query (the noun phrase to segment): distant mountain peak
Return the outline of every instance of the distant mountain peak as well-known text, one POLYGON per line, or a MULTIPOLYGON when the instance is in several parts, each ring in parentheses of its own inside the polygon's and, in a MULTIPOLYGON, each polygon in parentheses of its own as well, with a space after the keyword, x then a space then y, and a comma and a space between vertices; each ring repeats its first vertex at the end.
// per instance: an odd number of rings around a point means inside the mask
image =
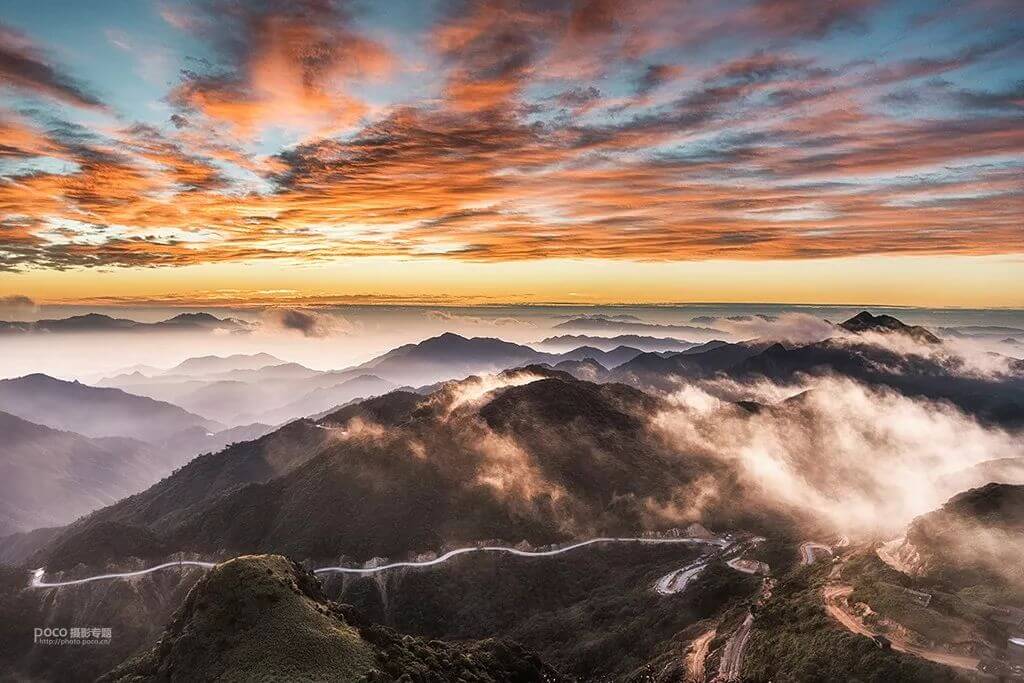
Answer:
POLYGON ((481 338, 470 338, 451 332, 444 332, 443 334, 428 338, 418 343, 408 344, 397 348, 392 351, 397 351, 405 349, 413 352, 424 349, 434 349, 454 344, 462 345, 481 340, 481 338))
POLYGON ((251 325, 245 321, 233 318, 218 318, 208 313, 183 313, 159 322, 149 323, 128 319, 112 317, 101 313, 92 312, 58 319, 43 319, 32 322, 18 322, 0 321, 0 331, 10 333, 63 333, 118 332, 176 331, 226 329, 239 332, 249 331, 251 325))
POLYGON ((69 384, 71 383, 43 373, 32 373, 21 377, 8 380, 1 380, 9 382, 17 382, 27 384, 41 385, 45 384, 56 385, 69 384))
POLYGON ((69 317, 65 320, 80 320, 84 321, 93 320, 115 320, 112 317, 107 315, 93 312, 69 317))
POLYGON ((577 353, 593 353, 603 355, 604 353, 601 349, 591 346, 584 345, 578 347, 573 350, 577 353))
POLYGON ((188 358, 169 370, 167 374, 195 372, 225 372, 235 370, 253 370, 269 366, 277 366, 292 365, 272 355, 263 352, 254 354, 236 354, 225 356, 210 355, 188 358))
POLYGON ((172 327, 208 329, 213 328, 227 328, 237 330, 247 330, 250 326, 247 322, 234 318, 227 317, 219 318, 207 312, 185 312, 153 325, 156 329, 172 327))
POLYGON ((175 321, 215 321, 219 322, 221 320, 214 315, 204 312, 188 312, 175 315, 166 322, 175 321))
POLYGON ((900 333, 926 343, 935 344, 942 343, 939 338, 923 327, 907 325, 895 317, 888 315, 874 315, 867 311, 863 311, 838 325, 849 332, 857 333, 873 331, 883 333, 900 333))
POLYGON ((431 339, 425 341, 468 341, 469 339, 460 335, 456 333, 450 332, 445 332, 431 339))

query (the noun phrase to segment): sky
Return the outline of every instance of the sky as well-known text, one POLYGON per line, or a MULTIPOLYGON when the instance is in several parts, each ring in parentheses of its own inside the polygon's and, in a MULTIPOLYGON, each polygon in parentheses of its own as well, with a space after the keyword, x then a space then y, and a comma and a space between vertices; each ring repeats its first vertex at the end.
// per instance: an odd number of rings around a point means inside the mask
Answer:
POLYGON ((232 305, 249 302, 486 304, 515 303, 774 302, 1024 308, 1024 13, 1019 0, 654 0, 386 1, 105 0, 101 3, 7 0, 0 7, 0 295, 50 304, 232 305))

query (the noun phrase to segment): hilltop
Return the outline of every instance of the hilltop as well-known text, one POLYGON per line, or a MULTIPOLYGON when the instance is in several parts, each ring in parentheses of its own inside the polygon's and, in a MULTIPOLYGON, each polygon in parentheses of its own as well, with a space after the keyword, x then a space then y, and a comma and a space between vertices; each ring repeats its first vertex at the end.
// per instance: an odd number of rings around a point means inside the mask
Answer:
POLYGON ((498 640, 452 644, 400 635, 382 626, 355 627, 348 609, 327 599, 317 578, 301 566, 276 555, 242 556, 217 566, 198 581, 154 647, 114 669, 100 681, 127 683, 141 679, 193 681, 228 680, 350 681, 371 683, 398 680, 414 671, 418 680, 471 680, 483 683, 513 681, 560 681, 562 676, 514 643, 498 640))

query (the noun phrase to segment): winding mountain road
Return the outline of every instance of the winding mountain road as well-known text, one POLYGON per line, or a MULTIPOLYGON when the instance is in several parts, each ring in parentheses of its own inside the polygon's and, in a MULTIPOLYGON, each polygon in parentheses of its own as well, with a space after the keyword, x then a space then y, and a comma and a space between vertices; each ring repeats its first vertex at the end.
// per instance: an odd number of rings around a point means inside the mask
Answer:
POLYGON ((45 569, 40 568, 33 571, 30 586, 34 588, 54 588, 58 587, 83 584, 103 580, 131 578, 170 568, 189 566, 195 566, 208 569, 214 567, 218 563, 198 561, 181 560, 161 564, 153 567, 131 572, 112 573, 97 575, 79 579, 56 582, 44 582, 45 569))
POLYGON ((800 550, 802 563, 806 565, 812 564, 818 559, 815 552, 821 552, 831 558, 833 554, 832 548, 823 544, 811 541, 807 541, 800 545, 800 550))
MULTIPOLYGON (((822 588, 822 599, 827 614, 849 632, 871 638, 884 635, 892 649, 907 654, 947 666, 975 672, 980 660, 975 657, 934 649, 927 649, 911 643, 894 631, 881 634, 866 625, 861 618, 850 611, 849 598, 854 590, 853 586, 839 582, 839 565, 833 569, 830 582, 822 588)), ((900 537, 882 546, 875 551, 882 561, 899 571, 904 571, 894 553, 890 552, 905 540, 900 537)), ((808 550, 819 544, 806 543, 801 546, 804 557, 808 556, 808 550)), ((813 550, 809 554, 813 558, 813 550)))
MULTIPOLYGON (((832 584, 823 588, 822 597, 828 614, 850 632, 872 638, 880 634, 869 628, 857 617, 847 611, 848 599, 853 590, 852 585, 832 584)), ((977 671, 979 658, 936 650, 931 650, 912 645, 894 633, 883 634, 890 642, 892 649, 940 664, 971 671, 977 671)))
POLYGON ((706 557, 702 557, 695 562, 680 569, 671 572, 661 577, 655 584, 655 591, 661 595, 670 595, 683 592, 691 581, 702 573, 709 565, 710 559, 706 557))
POLYGON ((709 545, 713 545, 718 549, 706 553, 692 562, 661 577, 656 582, 654 588, 657 593, 664 596, 680 593, 686 590, 687 586, 717 559, 725 559, 726 565, 737 571, 748 574, 768 573, 768 567, 763 563, 744 559, 743 555, 765 539, 757 537, 745 540, 738 540, 730 537, 704 541, 709 545))
POLYGON ((717 634, 717 628, 712 628, 693 640, 687 652, 685 659, 685 683, 704 683, 706 676, 706 662, 711 642, 717 634))
POLYGON ((750 638, 753 624, 753 614, 748 614, 726 643, 720 662, 718 675, 715 681, 732 682, 741 680, 743 656, 746 646, 750 638))
MULTIPOLYGON (((367 575, 379 573, 398 568, 430 567, 441 564, 457 556, 472 553, 504 553, 524 557, 552 557, 594 544, 613 543, 712 545, 725 548, 729 542, 721 539, 679 538, 629 538, 603 537, 586 540, 551 550, 539 551, 529 551, 503 546, 472 546, 451 550, 431 560, 397 562, 371 567, 356 567, 334 566, 314 569, 313 574, 336 573, 367 575)), ((194 566, 210 569, 218 563, 198 561, 182 560, 164 563, 153 567, 129 572, 109 573, 65 581, 49 582, 44 581, 45 569, 39 568, 32 572, 30 588, 54 588, 84 584, 95 581, 133 578, 164 569, 187 566, 194 566)))

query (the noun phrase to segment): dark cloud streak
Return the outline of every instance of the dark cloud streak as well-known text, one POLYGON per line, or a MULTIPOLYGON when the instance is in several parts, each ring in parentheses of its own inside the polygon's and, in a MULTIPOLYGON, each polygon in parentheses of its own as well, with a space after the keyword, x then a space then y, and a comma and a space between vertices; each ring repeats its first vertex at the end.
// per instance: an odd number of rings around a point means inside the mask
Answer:
POLYGON ((100 109, 106 108, 99 98, 69 76, 63 73, 49 61, 43 51, 21 33, 10 27, 0 23, 0 85, 5 85, 30 94, 54 99, 80 107, 100 109))

